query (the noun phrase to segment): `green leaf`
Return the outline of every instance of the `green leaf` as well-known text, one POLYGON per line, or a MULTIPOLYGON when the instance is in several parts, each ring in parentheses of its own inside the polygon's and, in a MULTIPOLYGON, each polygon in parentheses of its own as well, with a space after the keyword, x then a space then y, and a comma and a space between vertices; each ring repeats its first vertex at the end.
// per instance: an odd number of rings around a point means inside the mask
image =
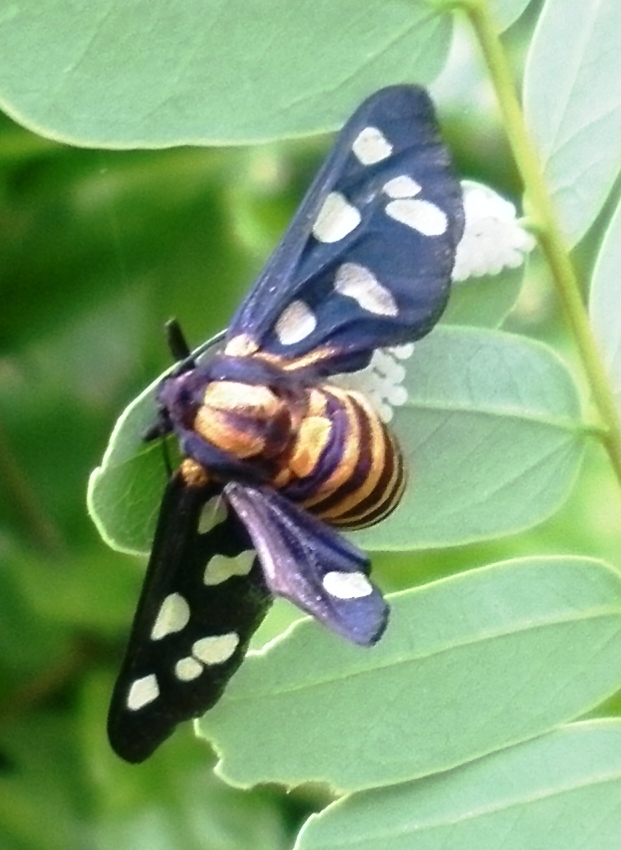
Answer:
POLYGON ((406 456, 410 479, 401 503, 392 515, 375 527, 351 534, 356 543, 364 548, 388 550, 426 548, 464 543, 515 532, 541 521, 562 503, 573 485, 580 463, 584 442, 577 389, 566 367, 550 348, 520 337, 495 331, 440 326, 417 345, 405 378, 410 397, 405 406, 396 409, 392 424, 406 456))
POLYGON ((559 850, 583 850, 586 846, 599 850, 618 850, 621 831, 621 722, 617 720, 599 720, 571 725, 514 748, 506 750, 438 777, 390 788, 358 794, 337 802, 309 820, 303 829, 295 846, 296 850, 378 850, 499 850, 559 850))
POLYGON ((451 37, 451 15, 422 0, 367 0, 363 5, 354 0, 298 2, 293 6, 289 0, 257 0, 242 6, 220 0, 158 0, 129 4, 123 0, 93 0, 85 5, 66 0, 43 4, 36 0, 6 6, 0 17, 0 103, 10 115, 38 133, 78 145, 101 147, 164 147, 172 145, 242 143, 334 129, 363 97, 381 86, 406 80, 428 83, 441 69, 451 37))
POLYGON ((524 268, 513 269, 505 269, 497 275, 489 275, 477 278, 471 278, 453 285, 450 299, 446 310, 441 321, 448 324, 490 327, 499 327, 514 305, 520 291, 524 275, 524 268))
MULTIPOLYGON (((145 443, 144 434, 157 420, 156 390, 169 370, 165 371, 141 393, 122 413, 115 425, 101 464, 90 475, 87 496, 88 511, 105 543, 118 550, 133 553, 147 553, 150 548, 160 503, 167 478, 162 449, 158 442, 145 443)), ((198 362, 210 358, 219 345, 222 335, 218 334, 192 352, 198 362)), ((174 454, 176 449, 174 441, 170 441, 170 451, 174 454)))
POLYGON ((530 49, 526 65, 524 85, 524 106, 527 122, 534 136, 544 168, 544 175, 559 213, 562 225, 571 244, 575 244, 594 221, 608 195, 620 168, 619 151, 621 143, 621 6, 616 0, 548 0, 544 7, 530 49))
MULTIPOLYGON (((572 486, 580 464, 584 439, 577 389, 563 364, 551 350, 541 344, 499 332, 438 326, 429 337, 417 344, 407 378, 410 397, 405 407, 397 408, 393 425, 407 459, 411 479, 400 507, 380 525, 351 535, 362 548, 394 550, 452 545, 514 532, 544 519, 564 500, 572 486)), ((161 376, 125 410, 118 421, 101 465, 91 474, 88 496, 89 510, 104 540, 121 551, 145 552, 149 549, 166 476, 160 448, 142 443, 142 435, 155 416, 154 392, 161 376)))
POLYGON ((88 511, 104 541, 114 549, 132 553, 145 553, 149 551, 154 532, 158 509, 167 479, 162 448, 156 443, 145 444, 141 437, 156 418, 155 391, 163 375, 154 382, 125 409, 115 426, 101 464, 90 475, 87 496, 88 511))
POLYGON ((529 4, 531 0, 487 0, 489 5, 495 22, 500 32, 506 29, 519 18, 529 4))
POLYGON ((621 313, 619 309, 621 290, 621 204, 619 204, 604 237, 594 269, 590 295, 589 311, 594 330, 617 401, 617 405, 621 410, 621 313))
POLYGON ((199 721, 200 732, 212 741, 222 760, 218 770, 227 781, 245 786, 260 782, 281 782, 292 785, 315 780, 348 790, 396 783, 444 770, 537 735, 583 713, 617 690, 621 665, 621 577, 605 564, 587 559, 557 557, 509 561, 393 595, 391 620, 385 636, 372 650, 353 646, 306 619, 262 652, 249 655, 218 705, 199 721))

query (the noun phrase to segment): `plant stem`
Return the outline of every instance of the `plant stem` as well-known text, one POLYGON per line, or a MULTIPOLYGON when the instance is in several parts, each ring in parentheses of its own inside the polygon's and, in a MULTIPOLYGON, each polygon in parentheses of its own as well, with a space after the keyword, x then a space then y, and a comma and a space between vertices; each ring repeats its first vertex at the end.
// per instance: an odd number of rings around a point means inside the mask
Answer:
POLYGON ((619 482, 621 485, 621 425, 612 388, 609 381, 588 320, 575 270, 569 257, 569 251, 558 224, 554 207, 539 160, 528 133, 507 59, 488 7, 486 0, 459 0, 453 6, 463 9, 475 32, 488 68, 515 161, 522 178, 528 203, 528 215, 535 225, 534 230, 550 268, 571 331, 575 340, 594 401, 604 426, 600 437, 607 451, 619 482))

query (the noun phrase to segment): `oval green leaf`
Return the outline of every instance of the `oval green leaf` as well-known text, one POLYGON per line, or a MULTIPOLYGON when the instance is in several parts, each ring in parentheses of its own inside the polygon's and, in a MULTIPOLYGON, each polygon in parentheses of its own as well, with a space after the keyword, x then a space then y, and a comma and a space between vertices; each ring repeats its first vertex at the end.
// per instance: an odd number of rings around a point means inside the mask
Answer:
MULTIPOLYGON (((352 535, 358 545, 368 549, 402 550, 453 545, 515 532, 542 520, 561 504, 573 485, 582 455, 585 431, 580 419, 580 405, 574 382, 560 359, 544 345, 505 333, 453 327, 437 327, 429 337, 417 344, 406 379, 410 397, 405 406, 396 409, 393 425, 407 459, 411 479, 399 508, 381 524, 352 535)), ((142 443, 141 435, 154 417, 154 391, 160 378, 128 407, 117 423, 101 465, 90 475, 88 507, 105 541, 121 551, 142 552, 149 550, 166 474, 160 447, 142 443)))
POLYGON ((441 321, 448 324, 489 327, 494 328, 500 326, 513 307, 521 289, 524 276, 524 268, 505 269, 498 274, 471 278, 453 284, 451 297, 441 321))
POLYGON ((397 550, 455 545, 515 532, 537 523, 554 511, 569 494, 581 462, 584 440, 577 389, 566 367, 553 351, 540 343, 502 332, 452 327, 439 327, 416 346, 415 353, 407 363, 406 385, 410 395, 405 405, 396 409, 392 424, 406 456, 410 479, 401 503, 391 516, 375 527, 351 534, 356 543, 366 549, 397 550))
POLYGON ((501 748, 538 735, 585 712, 617 689, 621 668, 621 577, 601 562, 570 557, 521 559, 480 569, 392 596, 391 619, 386 634, 372 650, 353 646, 306 619, 260 653, 250 654, 218 705, 199 720, 199 732, 212 741, 222 760, 218 769, 227 781, 244 786, 273 781, 294 785, 308 781, 327 782, 340 789, 351 790, 392 784, 448 769, 501 748))
POLYGON ((357 794, 337 802, 309 820, 300 834, 294 850, 378 850, 499 850, 524 850, 529 847, 538 850, 583 850, 588 847, 598 850, 617 850, 621 833, 621 720, 600 720, 574 724, 554 731, 535 740, 493 755, 440 776, 394 787, 357 794))
MULTIPOLYGON (((161 381, 170 370, 166 370, 141 393, 122 413, 115 425, 101 463, 90 475, 87 494, 88 511, 104 541, 112 548, 125 552, 143 554, 150 550, 160 503, 167 479, 163 450, 159 442, 145 443, 143 434, 155 423, 157 415, 156 392, 161 381)), ((192 352, 198 362, 210 358, 218 347, 222 337, 221 332, 192 352)), ((175 440, 169 440, 167 450, 177 459, 175 440)))
POLYGON ((506 29, 519 18, 529 4, 531 0, 489 0, 488 4, 492 13, 495 23, 500 31, 506 29))
POLYGON ((123 0, 96 0, 81 8, 71 0, 42 4, 37 0, 9 4, 0 14, 0 104, 11 116, 37 133, 74 144, 96 147, 164 147, 183 144, 240 144, 334 129, 371 90, 406 80, 427 83, 440 72, 451 38, 451 15, 424 0, 401 2, 342 0, 318 0, 293 4, 288 0, 266 0, 248 5, 211 0, 151 0, 147 3, 128 3, 123 0))
POLYGON ((535 139, 543 165, 544 173, 565 232, 571 244, 575 244, 594 221, 608 195, 620 168, 621 124, 621 5, 615 0, 547 0, 543 10, 530 49, 526 65, 524 85, 524 106, 526 119, 535 139))

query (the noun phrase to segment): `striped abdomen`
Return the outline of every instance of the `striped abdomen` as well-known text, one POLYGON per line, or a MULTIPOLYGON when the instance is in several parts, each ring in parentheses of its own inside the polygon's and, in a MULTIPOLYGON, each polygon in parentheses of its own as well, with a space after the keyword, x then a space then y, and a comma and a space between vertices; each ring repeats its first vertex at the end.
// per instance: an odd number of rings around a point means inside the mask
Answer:
POLYGON ((274 483, 288 497, 331 525, 352 529, 374 524, 389 514, 398 504, 405 485, 405 473, 402 456, 394 439, 376 412, 363 395, 331 386, 324 386, 310 391, 308 410, 299 428, 296 442, 283 470, 274 483))
MULTIPOLYGON (((269 482, 286 496, 331 525, 352 529, 374 524, 389 514, 399 502, 405 483, 403 460, 397 444, 373 407, 362 394, 328 385, 313 388, 295 387, 287 399, 277 388, 225 380, 212 382, 207 385, 192 424, 194 431, 205 440, 236 459, 267 472, 269 482)), ((217 469, 209 469, 209 473, 217 476, 217 469)))

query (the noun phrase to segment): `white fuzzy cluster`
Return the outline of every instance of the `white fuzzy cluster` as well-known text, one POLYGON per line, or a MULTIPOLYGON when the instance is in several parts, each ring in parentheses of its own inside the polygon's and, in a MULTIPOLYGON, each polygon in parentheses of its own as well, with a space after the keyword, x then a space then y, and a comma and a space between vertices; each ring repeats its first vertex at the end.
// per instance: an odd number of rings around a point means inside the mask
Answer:
POLYGON ((465 221, 465 230, 457 249, 452 278, 455 283, 473 277, 498 274, 504 267, 517 268, 524 262, 524 256, 534 248, 535 241, 516 218, 515 206, 484 185, 471 181, 462 181, 465 221))
POLYGON ((409 395, 403 384, 406 374, 405 362, 414 352, 414 343, 409 343, 404 345, 375 350, 369 366, 359 372, 336 375, 329 381, 344 389, 363 393, 371 402, 384 422, 389 422, 393 416, 393 408, 405 404, 409 395))

